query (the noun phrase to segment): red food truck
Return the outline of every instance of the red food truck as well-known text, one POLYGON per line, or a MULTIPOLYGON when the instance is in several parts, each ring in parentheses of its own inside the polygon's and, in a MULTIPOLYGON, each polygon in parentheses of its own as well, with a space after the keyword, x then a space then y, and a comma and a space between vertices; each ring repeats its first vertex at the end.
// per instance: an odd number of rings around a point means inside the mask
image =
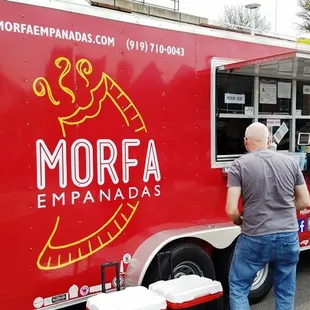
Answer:
MULTIPOLYGON (((202 18, 127 1, 112 1, 0 0, 0 137, 1 141, 0 164, 1 177, 0 198, 1 214, 0 221, 1 267, 0 298, 3 309, 59 309, 80 303, 101 290, 100 264, 119 261, 121 286, 147 285, 159 279, 156 256, 165 250, 171 253, 174 276, 196 274, 220 280, 225 292, 230 258, 240 229, 229 221, 224 210, 226 191, 227 171, 232 160, 245 153, 242 141, 245 128, 253 121, 261 121, 269 126, 278 151, 286 152, 300 161, 307 179, 310 123, 310 61, 309 46, 290 41, 213 28, 202 18)), ((260 301, 271 290, 272 282, 267 266, 257 274, 249 297, 252 303, 260 301)), ((310 209, 298 213, 301 250, 310 249, 310 209)), ((114 290, 116 285, 114 272, 107 273, 105 289, 114 290)), ((170 276, 168 263, 164 261, 161 272, 166 279, 170 276)))

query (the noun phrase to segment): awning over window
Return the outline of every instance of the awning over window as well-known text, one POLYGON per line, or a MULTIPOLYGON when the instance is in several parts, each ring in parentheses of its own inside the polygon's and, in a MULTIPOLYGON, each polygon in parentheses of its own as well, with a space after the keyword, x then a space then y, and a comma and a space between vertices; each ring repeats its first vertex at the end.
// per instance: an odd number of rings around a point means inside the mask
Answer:
POLYGON ((217 69, 218 72, 224 72, 234 74, 265 77, 274 78, 295 79, 302 80, 310 80, 310 53, 300 53, 295 51, 293 52, 288 52, 255 59, 252 59, 226 65, 219 66, 217 69))

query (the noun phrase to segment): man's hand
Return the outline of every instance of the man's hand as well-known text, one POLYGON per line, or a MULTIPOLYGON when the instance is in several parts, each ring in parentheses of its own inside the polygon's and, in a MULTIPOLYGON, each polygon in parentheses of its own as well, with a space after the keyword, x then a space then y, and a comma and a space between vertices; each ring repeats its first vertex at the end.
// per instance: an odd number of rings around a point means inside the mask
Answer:
POLYGON ((226 213, 231 220, 237 225, 241 225, 242 223, 242 218, 240 212, 239 214, 238 205, 239 199, 241 195, 241 187, 229 187, 227 191, 226 208, 226 213))
POLYGON ((238 220, 232 222, 236 225, 241 226, 243 222, 243 218, 241 215, 238 220))

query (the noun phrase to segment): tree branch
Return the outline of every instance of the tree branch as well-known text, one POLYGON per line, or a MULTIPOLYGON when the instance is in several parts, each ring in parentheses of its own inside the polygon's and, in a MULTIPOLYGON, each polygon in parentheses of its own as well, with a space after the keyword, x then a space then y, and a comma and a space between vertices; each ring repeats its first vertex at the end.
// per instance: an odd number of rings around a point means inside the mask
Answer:
POLYGON ((301 23, 298 25, 300 29, 301 30, 306 31, 310 31, 310 0, 298 0, 298 2, 297 2, 300 9, 300 10, 296 15, 300 18, 302 19, 302 23, 301 23))
MULTIPOLYGON (((229 27, 233 29, 240 29, 249 31, 251 28, 251 14, 248 9, 241 5, 225 5, 223 12, 218 19, 218 25, 221 26, 229 27)), ((259 11, 255 11, 254 14, 255 29, 258 33, 261 32, 266 32, 270 31, 271 27, 271 23, 267 20, 266 16, 262 16, 259 11)))

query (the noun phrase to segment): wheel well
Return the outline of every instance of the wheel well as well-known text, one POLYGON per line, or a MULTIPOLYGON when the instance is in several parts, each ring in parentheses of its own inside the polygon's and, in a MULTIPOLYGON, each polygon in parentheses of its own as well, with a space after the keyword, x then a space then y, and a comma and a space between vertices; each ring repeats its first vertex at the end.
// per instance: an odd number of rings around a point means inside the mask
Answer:
MULTIPOLYGON (((186 237, 175 240, 174 240, 167 244, 159 250, 159 252, 163 252, 170 248, 170 247, 175 245, 184 243, 195 244, 201 247, 210 257, 212 261, 214 256, 217 249, 215 248, 209 243, 199 238, 191 237, 186 237)), ((142 285, 145 285, 145 281, 148 277, 151 270, 157 266, 157 256, 155 255, 147 269, 147 270, 143 278, 142 285)))
MULTIPOLYGON (((142 242, 133 255, 132 259, 127 268, 126 272, 125 285, 130 286, 141 285, 149 273, 152 274, 149 269, 158 270, 158 253, 165 251, 169 246, 173 250, 175 248, 181 247, 186 245, 196 247, 197 251, 203 256, 203 251, 208 254, 205 258, 209 260, 209 264, 216 262, 216 253, 221 251, 217 249, 227 248, 240 233, 240 228, 229 223, 227 223, 220 225, 212 225, 204 227, 188 227, 183 229, 173 230, 174 229, 159 232, 151 236, 142 242)), ((187 255, 190 255, 190 251, 187 255)))

